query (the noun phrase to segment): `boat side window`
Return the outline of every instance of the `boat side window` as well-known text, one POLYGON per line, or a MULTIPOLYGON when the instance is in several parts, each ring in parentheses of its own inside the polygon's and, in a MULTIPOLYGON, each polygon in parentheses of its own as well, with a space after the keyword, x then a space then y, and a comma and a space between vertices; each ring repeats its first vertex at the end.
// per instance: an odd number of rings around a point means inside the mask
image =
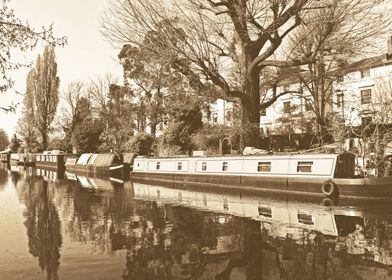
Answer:
POLYGON ((270 172, 271 170, 271 162, 258 162, 258 164, 257 171, 260 172, 270 172))
POLYGON ((262 206, 259 205, 258 207, 258 211, 259 215, 264 217, 271 218, 272 218, 272 211, 270 207, 266 207, 262 206))
POLYGON ((228 169, 228 162, 223 162, 222 167, 222 171, 227 171, 228 169))
POLYGON ((207 169, 207 162, 202 162, 202 171, 206 171, 207 169))
POLYGON ((159 170, 160 168, 160 162, 157 162, 156 165, 156 170, 159 170))
POLYGON ((182 170, 182 162, 178 162, 177 166, 177 170, 182 170))
POLYGON ((298 222, 303 224, 310 225, 314 225, 313 216, 311 214, 298 212, 297 219, 298 217, 298 222))
POLYGON ((299 161, 297 164, 297 172, 312 172, 313 161, 299 161))

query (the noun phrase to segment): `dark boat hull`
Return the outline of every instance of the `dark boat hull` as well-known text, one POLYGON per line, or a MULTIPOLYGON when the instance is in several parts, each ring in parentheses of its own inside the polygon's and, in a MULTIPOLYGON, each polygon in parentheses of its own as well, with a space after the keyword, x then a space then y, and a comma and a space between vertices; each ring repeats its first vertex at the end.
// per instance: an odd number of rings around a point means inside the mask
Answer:
MULTIPOLYGON (((322 186, 328 179, 323 178, 301 177, 281 177, 224 175, 186 174, 155 173, 141 172, 132 172, 131 175, 132 180, 152 183, 156 182, 170 186, 183 186, 190 185, 202 188, 216 188, 225 189, 231 192, 261 192, 288 195, 310 196, 327 197, 322 191, 322 186)), ((340 198, 359 199, 385 199, 392 200, 392 177, 384 178, 346 179, 333 179, 331 180, 335 185, 337 189, 336 195, 340 198)))
POLYGON ((124 167, 121 163, 121 165, 117 165, 101 167, 93 166, 70 165, 66 165, 66 171, 69 172, 82 175, 99 176, 112 177, 119 178, 123 178, 124 174, 124 167))

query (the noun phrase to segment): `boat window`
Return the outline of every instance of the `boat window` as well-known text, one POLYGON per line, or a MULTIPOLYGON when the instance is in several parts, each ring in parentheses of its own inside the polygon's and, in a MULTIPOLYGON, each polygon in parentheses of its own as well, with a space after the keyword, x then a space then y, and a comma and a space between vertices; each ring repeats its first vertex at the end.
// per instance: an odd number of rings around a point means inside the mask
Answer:
POLYGON ((207 162, 202 162, 202 171, 206 171, 207 169, 207 162))
POLYGON ((223 209, 225 210, 229 210, 228 200, 225 198, 223 200, 223 209))
POLYGON ((311 214, 298 212, 297 219, 298 217, 298 222, 303 224, 310 225, 314 225, 313 216, 311 214))
POLYGON ((159 170, 160 168, 160 162, 157 162, 156 165, 156 169, 159 170))
POLYGON ((307 162, 303 161, 305 162, 298 162, 297 165, 297 172, 312 172, 312 170, 313 162, 311 161, 305 161, 307 162))
POLYGON ((270 207, 268 207, 258 206, 258 211, 259 215, 264 217, 271 218, 272 218, 272 212, 270 207))
POLYGON ((271 162, 258 162, 258 166, 257 171, 260 172, 270 172, 271 170, 271 162))
POLYGON ((222 167, 222 171, 227 171, 228 169, 228 162, 223 162, 222 167))
POLYGON ((182 170, 182 162, 178 162, 177 169, 178 170, 182 170))

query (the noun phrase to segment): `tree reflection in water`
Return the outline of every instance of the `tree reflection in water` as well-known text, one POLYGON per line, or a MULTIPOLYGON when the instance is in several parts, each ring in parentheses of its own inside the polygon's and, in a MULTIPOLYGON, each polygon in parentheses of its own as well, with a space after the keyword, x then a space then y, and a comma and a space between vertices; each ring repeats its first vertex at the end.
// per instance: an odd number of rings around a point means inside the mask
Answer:
POLYGON ((8 171, 4 168, 2 167, 4 166, 0 166, 0 191, 2 191, 6 186, 6 184, 8 180, 8 171))
POLYGON ((132 222, 126 234, 119 232, 111 232, 113 249, 127 247, 127 261, 126 268, 123 273, 123 279, 195 279, 199 278, 208 279, 228 279, 233 270, 237 270, 237 276, 242 275, 241 279, 257 279, 260 274, 261 250, 257 244, 261 244, 259 223, 226 215, 222 215, 206 212, 200 212, 188 208, 172 206, 158 207, 156 203, 150 202, 139 205, 132 215, 132 222))
MULTIPOLYGON (((170 205, 166 200, 148 200, 136 199, 131 186, 116 185, 108 180, 102 181, 94 188, 83 187, 76 181, 57 182, 56 188, 35 175, 17 178, 16 191, 26 206, 25 214, 30 253, 38 258, 41 269, 45 271, 47 279, 57 279, 62 241, 60 230, 60 220, 64 222, 65 232, 71 241, 88 244, 94 254, 111 256, 116 250, 126 254, 125 259, 126 263, 122 273, 122 279, 296 279, 387 279, 392 266, 392 227, 386 216, 382 216, 377 219, 373 217, 335 215, 326 208, 320 208, 321 213, 333 219, 337 236, 331 236, 318 232, 316 226, 284 223, 271 219, 254 220, 222 213, 228 213, 229 209, 222 207, 221 213, 197 209, 185 203, 184 195, 176 195, 182 191, 174 192, 170 205), (176 204, 175 199, 182 203, 180 207, 176 204), (56 209, 61 209, 59 215, 56 209)), ((246 206, 258 209, 260 203, 256 200, 249 202, 246 206)), ((391 207, 387 207, 382 213, 390 213, 391 207)), ((307 207, 304 203, 297 207, 307 207)))
POLYGON ((33 256, 38 258, 40 268, 44 271, 48 280, 54 280, 58 279, 58 270, 60 262, 60 250, 62 243, 62 239, 60 222, 58 212, 52 200, 54 195, 48 187, 48 182, 43 180, 41 177, 27 177, 24 189, 20 194, 22 195, 21 200, 24 201, 26 209, 24 213, 26 220, 24 223, 27 229, 29 251, 33 256))

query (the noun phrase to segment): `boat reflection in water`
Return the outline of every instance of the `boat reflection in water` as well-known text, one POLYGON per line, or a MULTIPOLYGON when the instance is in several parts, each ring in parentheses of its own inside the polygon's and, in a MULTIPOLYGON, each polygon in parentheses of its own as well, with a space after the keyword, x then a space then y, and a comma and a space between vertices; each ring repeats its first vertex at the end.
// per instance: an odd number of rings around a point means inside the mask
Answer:
POLYGON ((14 191, 18 201, 23 207, 16 206, 8 212, 9 207, 0 207, 1 223, 12 225, 6 228, 10 236, 19 236, 18 244, 22 250, 18 250, 0 238, 0 279, 188 279, 389 279, 392 266, 392 206, 386 205, 367 207, 324 206, 320 204, 289 201, 257 196, 239 196, 137 183, 130 181, 122 182, 115 179, 80 176, 67 173, 64 180, 37 170, 21 168, 13 171, 0 169, 0 202, 5 202, 7 194, 14 191), (21 229, 14 227, 10 217, 17 218, 17 209, 21 209, 21 229), (38 266, 46 275, 36 273, 38 266))
MULTIPOLYGON (((155 201, 159 204, 179 205, 205 211, 210 211, 223 214, 217 221, 225 224, 228 215, 244 217, 260 222, 262 250, 263 254, 262 261, 268 263, 264 267, 263 274, 270 276, 278 274, 289 278, 306 279, 305 274, 312 280, 312 275, 327 274, 332 277, 335 270, 342 270, 348 263, 354 267, 373 267, 384 268, 387 274, 391 271, 392 259, 391 251, 392 247, 392 241, 388 235, 392 229, 392 224, 382 219, 384 215, 392 210, 391 206, 384 206, 374 209, 368 209, 361 207, 329 207, 315 204, 275 200, 268 198, 246 197, 240 197, 168 188, 161 186, 133 183, 135 199, 155 201)), ((225 244, 231 246, 230 241, 225 244)))
POLYGON ((114 188, 119 187, 123 187, 124 183, 124 181, 120 179, 116 178, 108 177, 91 177, 93 176, 88 177, 83 175, 77 175, 73 173, 69 172, 65 172, 65 175, 68 180, 73 181, 77 181, 80 185, 81 187, 92 190, 98 191, 102 191, 113 192, 114 188))

